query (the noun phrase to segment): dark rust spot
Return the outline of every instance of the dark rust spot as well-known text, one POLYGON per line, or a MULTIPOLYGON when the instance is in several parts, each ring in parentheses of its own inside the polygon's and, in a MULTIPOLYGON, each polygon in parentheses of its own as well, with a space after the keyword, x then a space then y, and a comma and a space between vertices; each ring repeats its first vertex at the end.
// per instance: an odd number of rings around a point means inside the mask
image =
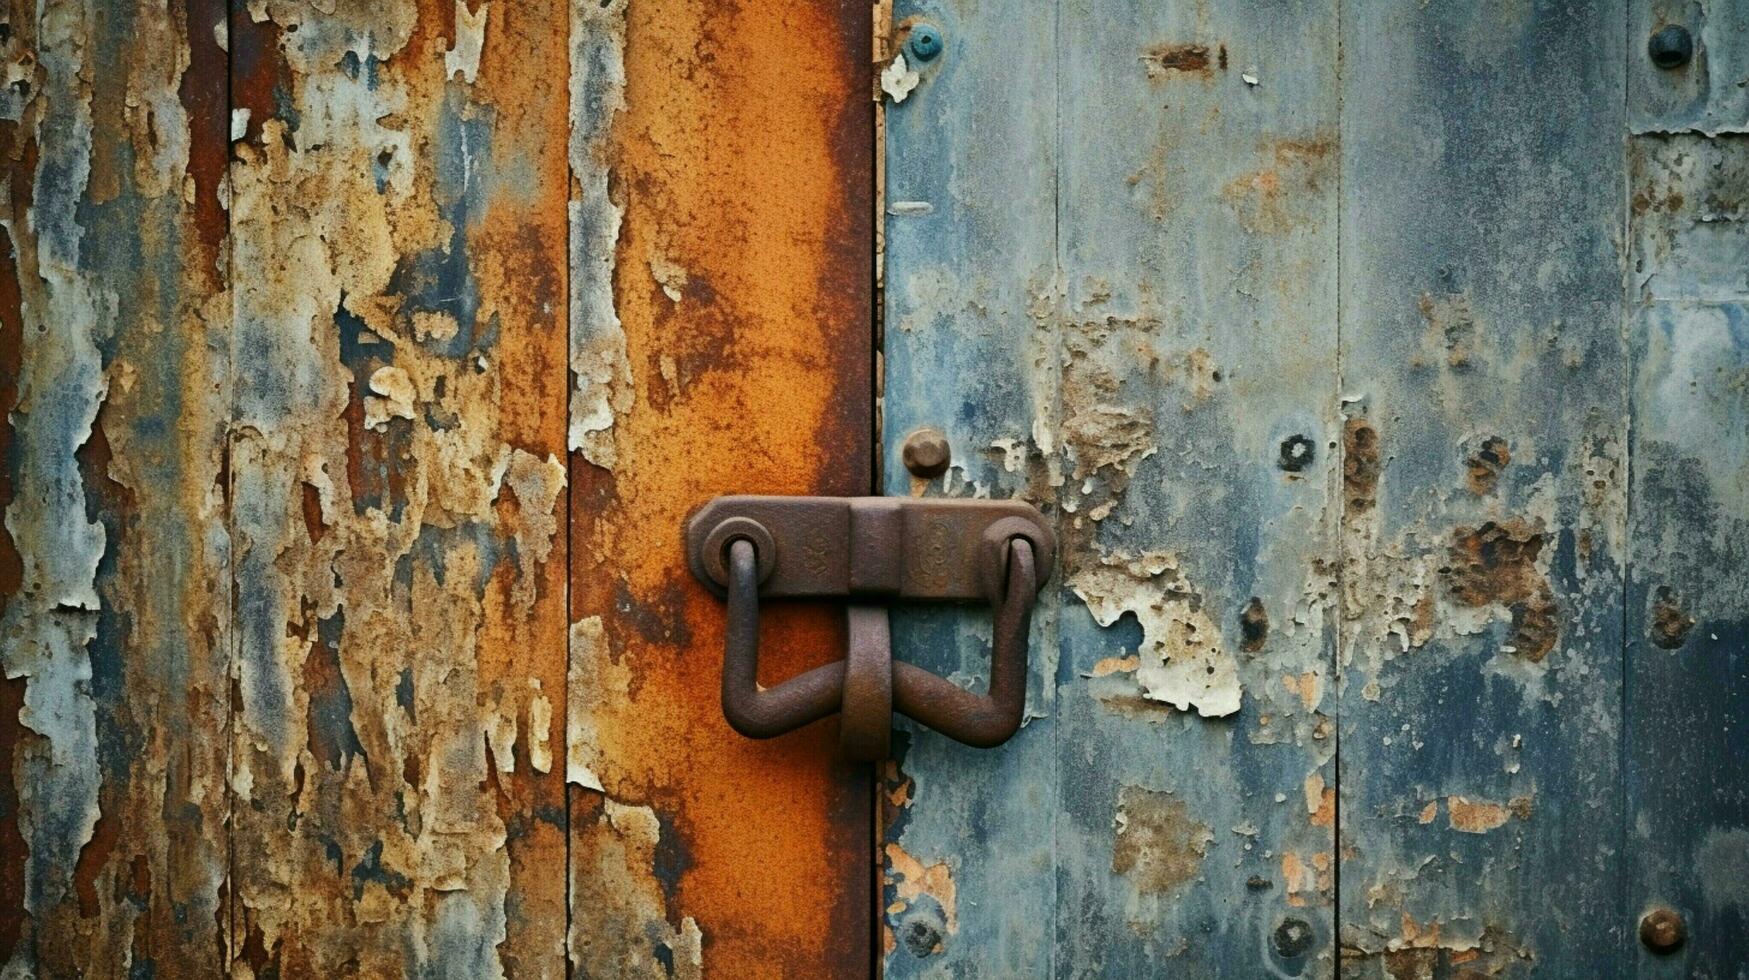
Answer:
POLYGON ((1345 494, 1349 512, 1366 512, 1375 506, 1381 469, 1376 430, 1368 420, 1362 417, 1347 419, 1344 426, 1343 447, 1344 451, 1343 468, 1345 494))
POLYGON ((1471 492, 1478 496, 1488 495, 1496 489, 1500 475, 1512 459, 1510 448, 1506 440, 1498 436, 1489 436, 1466 458, 1467 484, 1471 492))
POLYGON ((1292 435, 1280 443, 1277 465, 1280 469, 1292 473, 1302 472, 1314 461, 1316 456, 1315 445, 1311 439, 1303 435, 1292 435))
POLYGON ((1697 622, 1685 610, 1679 596, 1668 586, 1658 586, 1652 605, 1650 630, 1653 643, 1663 649, 1672 650, 1679 649, 1697 622))
POLYGON ((1241 650, 1248 653, 1256 653, 1263 649, 1267 641, 1269 622, 1267 612, 1260 598, 1252 597, 1243 608, 1239 616, 1239 623, 1241 635, 1241 650))
MULTIPOLYGON (((1211 49, 1205 44, 1161 44, 1148 49, 1145 59, 1149 78, 1158 78, 1170 73, 1187 73, 1209 76, 1211 72, 1211 49)), ((1225 69, 1225 49, 1222 45, 1218 56, 1221 68, 1225 69)))
POLYGON ((1511 647, 1517 656, 1538 663, 1553 649, 1559 634, 1559 615, 1551 586, 1535 566, 1546 539, 1541 523, 1514 518, 1487 522, 1477 528, 1461 527, 1454 530, 1450 554, 1452 564, 1441 570, 1451 598, 1466 606, 1479 607, 1497 604, 1507 607, 1512 615, 1511 647))
POLYGON ((304 481, 301 486, 302 490, 301 498, 302 512, 307 534, 312 544, 319 543, 326 531, 322 516, 319 491, 314 485, 304 481))

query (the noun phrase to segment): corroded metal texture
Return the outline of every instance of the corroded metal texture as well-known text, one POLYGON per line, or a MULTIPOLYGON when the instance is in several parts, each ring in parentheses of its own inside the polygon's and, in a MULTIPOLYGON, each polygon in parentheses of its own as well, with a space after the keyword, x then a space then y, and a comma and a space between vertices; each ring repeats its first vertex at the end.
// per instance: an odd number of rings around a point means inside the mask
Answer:
POLYGON ((1346 419, 1341 713, 1341 936, 1345 977, 1518 976, 1534 967, 1561 976, 1616 976, 1635 917, 1619 909, 1621 681, 1627 403, 1621 291, 1626 7, 1620 0, 1494 9, 1398 1, 1344 6, 1342 286, 1342 381, 1346 419))
POLYGON ((7 976, 211 975, 222 967, 226 838, 225 740, 230 614, 222 461, 230 389, 223 211, 225 96, 222 6, 142 2, 13 4, 0 18, 0 57, 7 73, 0 94, 0 229, 0 606, 0 901, 0 955, 7 976))
MULTIPOLYGON (((731 734, 718 705, 723 623, 721 604, 689 575, 680 530, 688 511, 722 492, 854 495, 870 492, 872 109, 866 101, 870 20, 862 3, 734 5, 698 0, 653 4, 576 0, 572 15, 572 150, 571 677, 567 742, 571 808, 571 962, 579 975, 851 976, 867 971, 870 953, 869 771, 833 759, 838 738, 830 720, 768 743, 731 734)), ((763 624, 760 671, 768 684, 843 655, 845 639, 837 609, 785 609, 763 624)))
MULTIPOLYGON (((981 970, 997 974, 1256 976, 1261 972, 1327 974, 1334 966, 1334 728, 1325 706, 1333 691, 1337 477, 1336 298, 1336 14, 1333 5, 1182 7, 1127 3, 1066 3, 1055 22, 1020 4, 896 5, 901 31, 926 16, 945 46, 887 110, 885 484, 888 493, 1018 496, 1050 508, 1058 522, 1064 585, 1036 624, 1028 724, 1001 752, 984 756, 918 730, 884 785, 885 968, 896 977, 981 970), (953 444, 953 464, 941 480, 914 479, 901 465, 903 432, 940 426, 953 444)), ((910 612, 895 622, 895 644, 939 672, 970 679, 984 673, 988 627, 910 612)))
POLYGON ((1672 921, 1686 933, 1675 951, 1659 956, 1657 943, 1628 942, 1633 975, 1663 978, 1740 976, 1749 946, 1749 806, 1743 786, 1744 724, 1749 717, 1749 384, 1749 97, 1742 82, 1749 53, 1749 2, 1691 4, 1664 14, 1695 29, 1698 55, 1690 70, 1673 73, 1640 68, 1629 98, 1633 135, 1628 143, 1629 343, 1633 359, 1630 571, 1626 596, 1625 917, 1663 909, 1658 937, 1668 941, 1672 921))
POLYGON ((232 9, 234 163, 231 167, 237 381, 231 469, 238 611, 232 775, 235 844, 233 970, 238 975, 564 975, 566 821, 562 766, 566 680, 565 539, 567 112, 566 6, 559 2, 304 3, 266 0, 232 9))

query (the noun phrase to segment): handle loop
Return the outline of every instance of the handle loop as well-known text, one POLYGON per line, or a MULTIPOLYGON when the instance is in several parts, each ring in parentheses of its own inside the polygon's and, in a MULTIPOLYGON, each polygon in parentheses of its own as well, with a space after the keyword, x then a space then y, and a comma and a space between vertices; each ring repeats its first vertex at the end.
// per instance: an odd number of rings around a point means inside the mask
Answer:
POLYGON ((1035 551, 1029 539, 1018 534, 988 557, 1005 567, 988 569, 995 607, 991 676, 988 693, 978 695, 922 668, 892 659, 888 617, 884 607, 853 604, 847 607, 849 649, 846 659, 812 669, 766 690, 757 686, 760 554, 750 537, 734 537, 727 542, 728 616, 721 694, 725 717, 736 731, 751 738, 771 738, 842 711, 841 742, 848 756, 865 761, 887 757, 891 712, 896 711, 960 742, 979 747, 994 747, 1008 740, 1020 727, 1025 702, 1027 637, 1039 583, 1035 551))

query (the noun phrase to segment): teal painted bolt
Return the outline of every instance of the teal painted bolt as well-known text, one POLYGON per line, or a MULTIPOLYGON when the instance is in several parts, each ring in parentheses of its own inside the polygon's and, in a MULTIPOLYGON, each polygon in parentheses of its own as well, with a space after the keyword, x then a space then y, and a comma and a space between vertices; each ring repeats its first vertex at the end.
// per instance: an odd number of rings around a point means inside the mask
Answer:
POLYGON ((912 28, 906 46, 907 51, 917 62, 928 62, 939 56, 943 48, 941 31, 930 24, 918 24, 912 28))

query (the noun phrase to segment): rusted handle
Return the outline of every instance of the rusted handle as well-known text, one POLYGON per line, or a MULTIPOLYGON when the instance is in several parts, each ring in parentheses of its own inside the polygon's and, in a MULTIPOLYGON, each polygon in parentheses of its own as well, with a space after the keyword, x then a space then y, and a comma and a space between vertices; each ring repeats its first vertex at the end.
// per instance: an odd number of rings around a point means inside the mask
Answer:
POLYGON ((979 747, 1000 746, 1019 729, 1025 701, 1027 637, 1039 579, 1033 547, 1024 536, 1008 539, 1005 567, 1001 570, 993 642, 991 679, 988 694, 978 695, 924 669, 892 660, 885 609, 856 605, 849 606, 850 655, 845 660, 815 668, 766 690, 757 684, 759 556, 752 540, 737 537, 728 543, 728 620, 721 694, 725 717, 736 731, 750 738, 772 738, 842 710, 845 716, 841 739, 848 756, 861 759, 885 758, 893 709, 963 743, 979 747))

